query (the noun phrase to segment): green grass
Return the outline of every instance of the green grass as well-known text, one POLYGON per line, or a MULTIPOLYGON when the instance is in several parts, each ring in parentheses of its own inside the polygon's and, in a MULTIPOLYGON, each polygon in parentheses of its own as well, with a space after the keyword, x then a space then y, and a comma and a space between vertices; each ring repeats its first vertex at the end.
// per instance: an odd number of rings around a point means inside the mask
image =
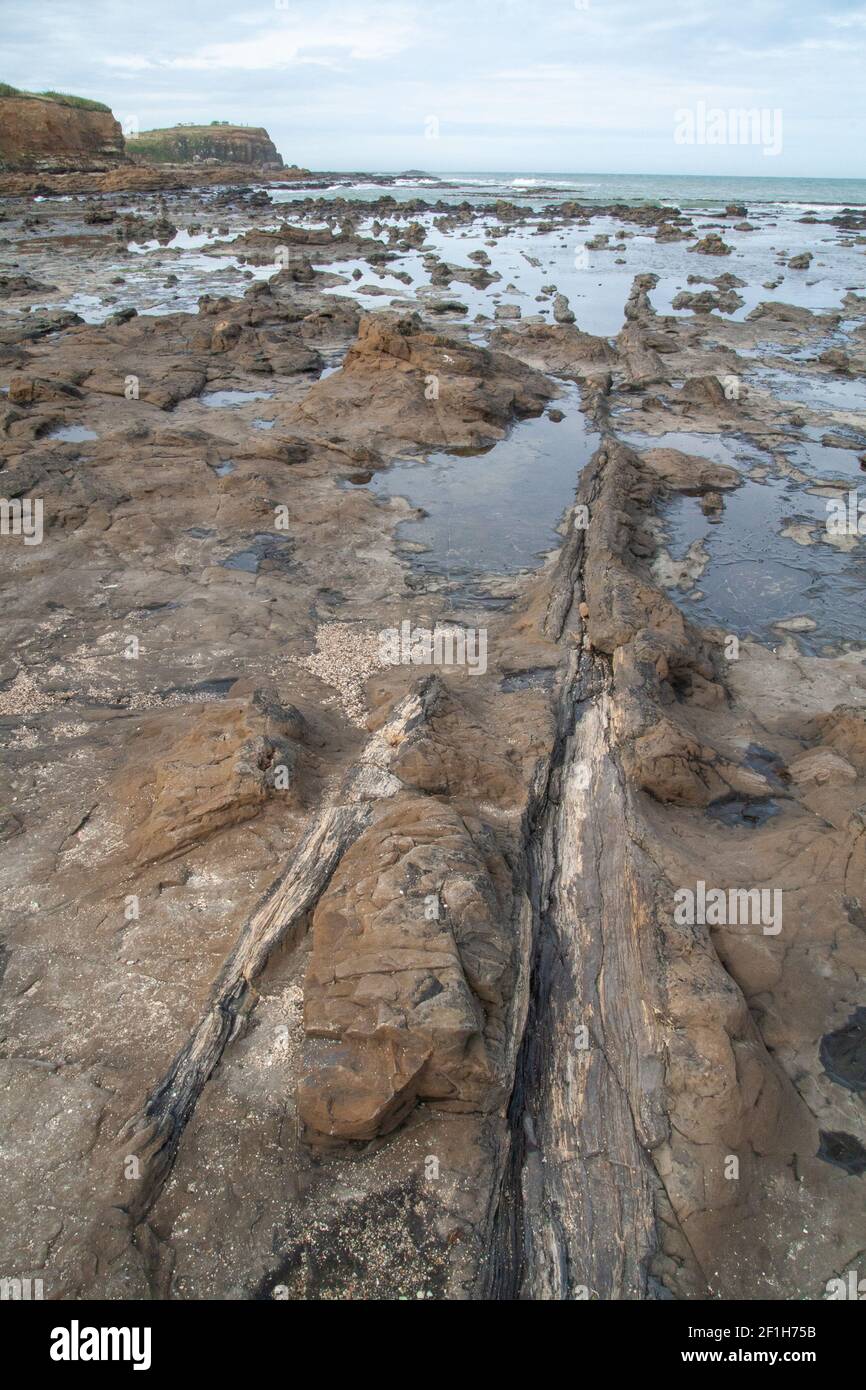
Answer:
POLYGON ((35 95, 56 101, 62 104, 83 109, 110 112, 110 108, 107 104, 72 94, 64 93, 48 90, 35 95))
POLYGON ((234 129, 231 123, 219 121, 207 125, 181 124, 174 127, 141 132, 130 144, 131 152, 140 154, 155 163, 173 163, 187 161, 197 155, 201 158, 212 157, 218 152, 221 137, 227 129, 234 129))
POLYGON ((141 141, 156 143, 168 138, 180 138, 195 143, 207 143, 212 140, 215 134, 225 129, 241 128, 224 121, 215 121, 205 125, 191 123, 187 124, 182 123, 174 127, 157 129, 150 131, 141 131, 137 138, 141 141))
POLYGON ((31 92, 18 89, 6 83, 0 83, 0 97, 12 97, 51 100, 60 104, 80 109, 106 112, 110 112, 110 107, 103 103, 76 95, 49 90, 41 92, 31 92))

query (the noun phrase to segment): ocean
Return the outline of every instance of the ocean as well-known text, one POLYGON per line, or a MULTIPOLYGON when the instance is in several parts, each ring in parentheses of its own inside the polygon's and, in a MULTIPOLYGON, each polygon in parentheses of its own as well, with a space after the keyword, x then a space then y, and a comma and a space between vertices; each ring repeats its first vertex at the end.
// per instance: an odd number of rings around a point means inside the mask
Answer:
POLYGON ((646 175, 509 172, 438 173, 422 174, 415 171, 405 174, 354 174, 316 175, 299 190, 280 190, 279 202, 307 196, 312 182, 318 191, 374 201, 386 191, 399 200, 438 196, 448 201, 492 202, 502 197, 527 206, 541 208, 547 203, 573 199, 584 203, 674 204, 686 210, 712 210, 733 202, 827 211, 866 205, 866 179, 791 178, 783 177, 715 177, 680 175, 646 175), (393 181, 383 190, 382 179, 393 181))

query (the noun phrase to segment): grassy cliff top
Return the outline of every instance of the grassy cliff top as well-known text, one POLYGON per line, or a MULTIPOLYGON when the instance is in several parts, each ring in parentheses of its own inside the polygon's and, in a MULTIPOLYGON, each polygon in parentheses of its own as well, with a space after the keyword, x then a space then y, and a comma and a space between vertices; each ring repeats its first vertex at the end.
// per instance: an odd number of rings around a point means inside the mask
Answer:
POLYGON ((160 128, 140 131, 136 138, 141 141, 176 136, 191 138, 209 139, 214 136, 236 131, 248 134, 266 134, 263 127, 243 125, 231 122, 214 120, 208 123, 179 123, 172 127, 160 128))
POLYGON ((33 92, 17 89, 9 84, 0 82, 0 97, 50 100, 62 105, 81 109, 106 112, 110 113, 110 107, 103 103, 90 99, 71 94, 48 90, 41 92, 33 92))
POLYGON ((173 127, 141 131, 134 138, 130 138, 128 147, 131 154, 155 163, 194 162, 205 159, 226 159, 243 148, 264 153, 273 152, 272 158, 278 156, 267 132, 263 127, 240 125, 223 121, 213 121, 208 124, 179 124, 173 127))

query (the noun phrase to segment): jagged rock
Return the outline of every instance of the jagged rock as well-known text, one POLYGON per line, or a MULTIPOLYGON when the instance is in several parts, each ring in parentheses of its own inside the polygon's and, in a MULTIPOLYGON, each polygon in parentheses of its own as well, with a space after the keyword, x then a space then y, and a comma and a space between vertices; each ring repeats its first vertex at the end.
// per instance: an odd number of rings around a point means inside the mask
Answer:
POLYGON ((855 782, 858 774, 848 761, 828 748, 809 749, 795 758, 788 764, 788 770, 793 781, 798 785, 807 785, 811 783, 819 785, 832 785, 855 782))
POLYGON ((561 324, 570 324, 575 322, 575 314, 571 309, 567 297, 561 293, 557 293, 554 298, 553 303, 553 316, 556 323, 561 324))
POLYGON ((717 377, 712 375, 694 376, 685 382, 679 393, 680 399, 698 404, 708 404, 718 409, 724 409, 727 403, 724 391, 717 377))
POLYGON ((854 766, 860 776, 866 775, 866 713, 861 707, 839 705, 831 713, 817 717, 815 724, 815 730, 824 746, 834 751, 854 766))
POLYGON ((616 354, 606 339, 582 332, 573 324, 551 324, 526 321, 517 328, 496 328, 491 335, 491 346, 505 351, 539 370, 583 379, 598 378, 605 373, 599 370, 615 364, 616 354))
POLYGON ((669 243, 693 239, 695 234, 691 229, 679 226, 669 221, 664 221, 657 228, 655 240, 660 243, 669 243))
MULTIPOLYGON (((843 349, 832 348, 820 353, 819 360, 823 365, 828 366, 841 373, 850 374, 853 369, 852 359, 843 349)), ((825 442, 828 436, 824 436, 825 442)), ((838 438, 843 436, 834 436, 838 438)))
POLYGON ((648 336, 639 321, 630 321, 619 335, 619 343, 623 361, 623 368, 626 380, 630 386, 643 388, 652 384, 666 382, 668 374, 663 362, 655 349, 650 346, 648 336))
POLYGON ((731 254, 734 248, 725 243, 719 234, 714 232, 709 232, 706 236, 690 247, 688 251, 709 255, 721 256, 731 254))
POLYGON ((305 989, 305 1025, 308 1036, 341 1041, 337 1054, 310 1052, 312 1069, 299 1088, 298 1105, 303 1123, 332 1137, 368 1140, 391 1129, 418 1097, 459 1108, 488 1106, 496 1092, 502 1049, 501 1013, 506 1001, 512 950, 502 920, 503 907, 484 861, 460 818, 433 798, 402 796, 347 852, 313 918, 313 948, 305 989))
POLYGON ((711 491, 732 489, 741 485, 743 479, 736 469, 727 465, 716 463, 702 456, 690 455, 671 448, 656 448, 643 451, 642 459, 674 490, 688 494, 703 494, 711 491))
MULTIPOLYGON (((516 416, 537 414, 558 392, 543 376, 508 356, 457 343, 445 337, 421 331, 418 317, 381 314, 361 319, 357 340, 345 357, 342 370, 315 384, 293 415, 308 428, 349 435, 357 428, 359 406, 375 403, 372 442, 380 441, 393 447, 404 441, 455 446, 475 445, 501 438, 508 423, 516 416)), ((369 423, 363 429, 365 442, 371 442, 369 423)))
POLYGON ((802 306, 788 304, 775 301, 761 301, 746 317, 748 322, 764 319, 775 319, 779 322, 797 324, 806 324, 812 321, 813 316, 810 310, 802 306))
POLYGON ((312 1138, 318 1135, 345 1141, 367 1141, 389 1133, 403 1121, 418 1101, 422 1075, 430 1054, 424 1045, 408 1037, 402 1046, 359 1042, 351 1048, 332 1048, 318 1053, 319 1068, 301 1078, 297 1090, 297 1111, 312 1138))
MULTIPOLYGON (((140 737, 153 754, 153 782, 147 793, 148 813, 130 834, 130 855, 134 863, 142 864, 172 858, 220 831, 256 816, 268 798, 275 795, 297 802, 299 795, 299 740, 306 733, 304 720, 293 707, 283 707, 273 692, 244 684, 232 688, 229 699, 201 706, 194 719, 185 721, 177 736, 165 732, 158 717, 143 726, 140 737)), ((142 786, 137 781, 135 793, 123 779, 115 788, 115 797, 134 807, 142 804, 142 786)))
POLYGON ((653 274, 642 274, 635 277, 627 300, 624 309, 624 316, 627 322, 641 323, 654 318, 655 314, 649 299, 649 293, 658 283, 659 277, 653 274))
POLYGON ((675 725, 670 719, 662 718, 623 750, 624 762, 635 782, 659 801, 685 806, 705 806, 734 792, 752 796, 766 795, 769 788, 766 779, 759 774, 738 766, 675 725))
POLYGON ((55 291, 57 287, 40 281, 26 273, 10 275, 0 275, 0 298, 9 298, 21 295, 32 295, 55 291))
POLYGON ((27 406, 42 402, 63 402, 78 401, 82 399, 82 392, 77 384, 71 381, 17 375, 10 378, 9 391, 9 400, 15 404, 27 406))
POLYGON ((676 310, 687 308, 696 313, 709 313, 714 311, 724 314, 732 314, 746 302, 743 298, 731 290, 715 293, 704 291, 699 293, 679 292, 672 301, 672 308, 676 310))

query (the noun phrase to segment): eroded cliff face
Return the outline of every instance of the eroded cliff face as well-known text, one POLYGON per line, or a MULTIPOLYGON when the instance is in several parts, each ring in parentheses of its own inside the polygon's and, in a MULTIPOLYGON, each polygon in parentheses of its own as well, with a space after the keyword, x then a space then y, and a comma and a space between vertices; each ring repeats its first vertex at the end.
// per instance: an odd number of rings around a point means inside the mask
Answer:
POLYGON ((281 156, 264 128, 220 124, 203 126, 187 125, 143 131, 130 142, 130 152, 136 161, 148 164, 189 164, 211 161, 227 164, 282 167, 283 163, 281 156))
POLYGON ((0 170, 27 173, 99 172, 112 169, 126 160, 123 134, 120 125, 109 110, 94 109, 36 96, 0 97, 0 170))

